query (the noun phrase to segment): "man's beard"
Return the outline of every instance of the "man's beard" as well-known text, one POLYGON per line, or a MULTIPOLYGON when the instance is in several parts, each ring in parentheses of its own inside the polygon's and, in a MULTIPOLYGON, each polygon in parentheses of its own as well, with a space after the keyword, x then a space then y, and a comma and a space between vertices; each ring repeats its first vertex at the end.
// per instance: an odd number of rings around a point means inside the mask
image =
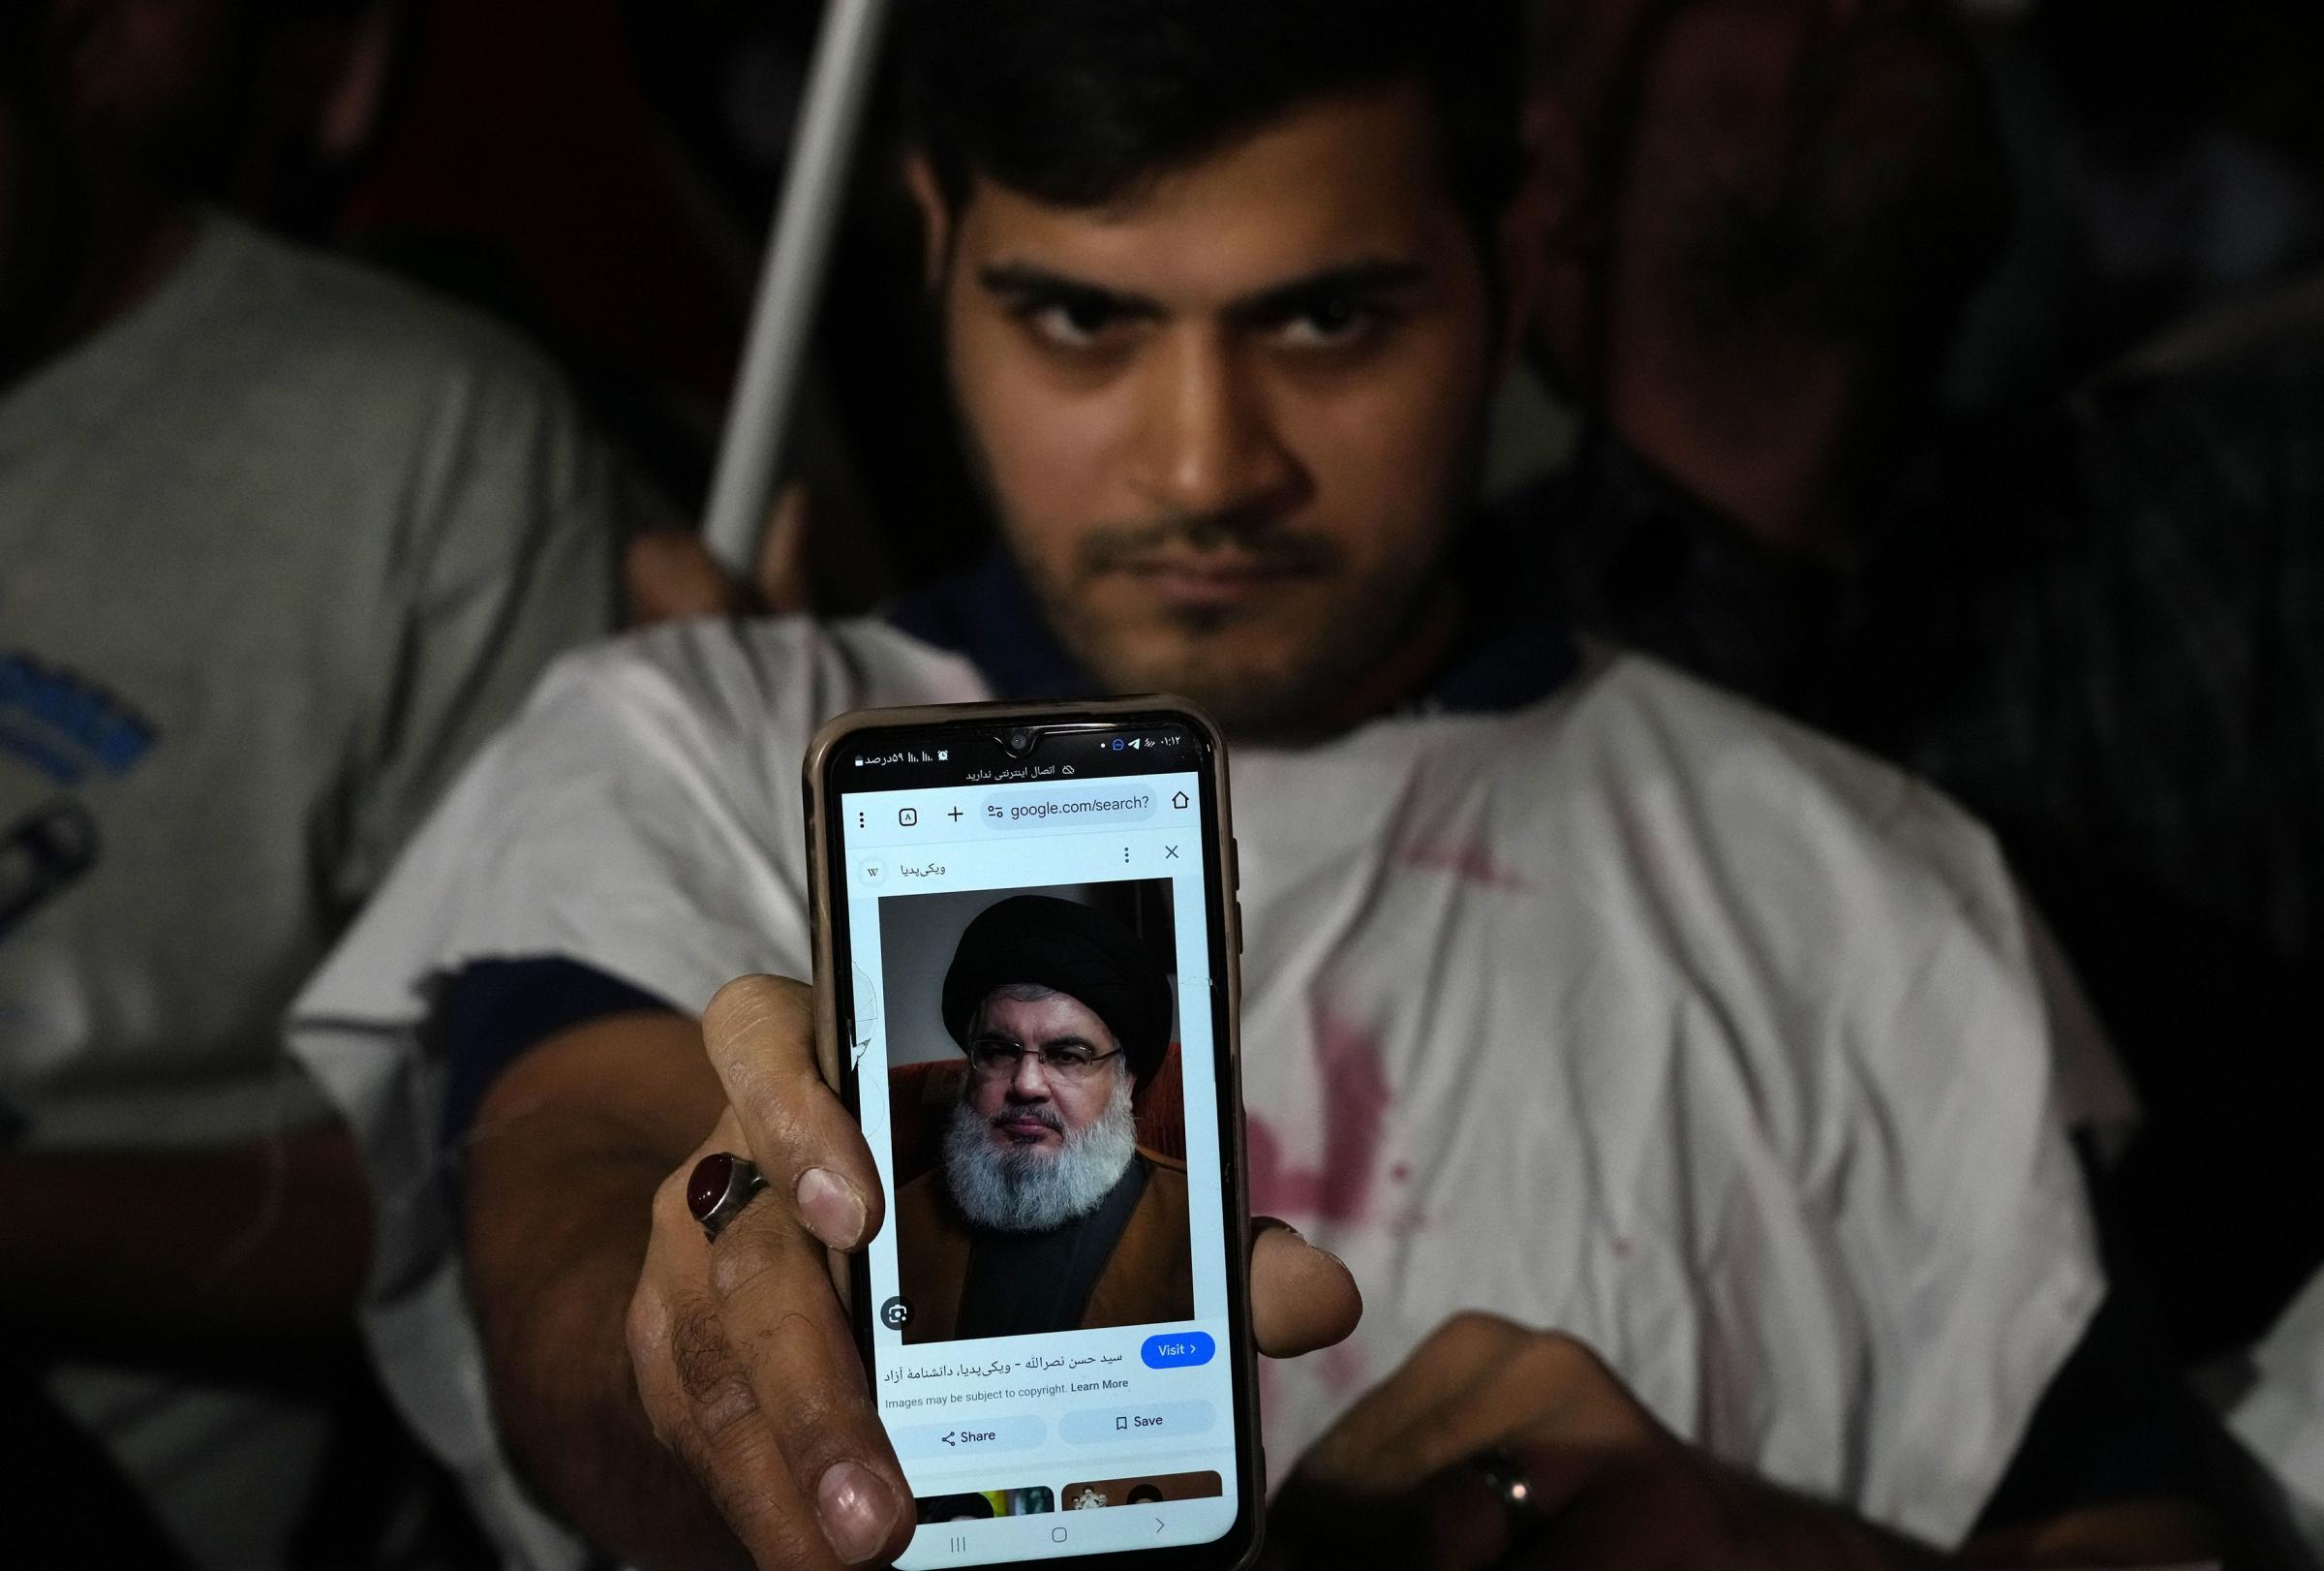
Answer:
MULTIPOLYGON (((1137 1152, 1129 1077, 1120 1075, 1103 1115, 1084 1129, 1063 1133, 1062 1145, 1054 1151, 993 1141, 993 1123, 963 1101, 955 1105, 943 1138, 943 1161, 951 1195, 962 1213, 976 1226, 1002 1232, 1038 1232, 1055 1228, 1095 1209, 1122 1176, 1137 1152)), ((1031 1117, 1062 1131, 1062 1122, 1048 1103, 1008 1109, 1009 1118, 1031 1117)))
MULTIPOLYGON (((1060 572, 1020 553, 1018 561, 1061 643, 1111 692, 1179 692, 1206 705, 1232 736, 1291 742, 1311 735, 1356 686, 1400 649, 1443 592, 1455 528, 1440 529, 1424 557, 1382 561, 1367 577, 1353 577, 1342 547, 1329 537, 1259 525, 1238 518, 1195 517, 1105 526, 1086 533, 1060 572), (1196 557, 1224 548, 1266 569, 1284 570, 1300 582, 1329 584, 1334 603, 1293 655, 1278 661, 1256 659, 1234 639, 1234 624, 1242 617, 1270 615, 1267 608, 1183 609, 1171 618, 1182 637, 1177 652, 1156 658, 1123 650, 1118 628, 1083 590, 1147 557, 1167 551, 1196 557)), ((1466 465, 1445 505, 1455 517, 1475 488, 1466 482, 1475 469, 1466 465)))

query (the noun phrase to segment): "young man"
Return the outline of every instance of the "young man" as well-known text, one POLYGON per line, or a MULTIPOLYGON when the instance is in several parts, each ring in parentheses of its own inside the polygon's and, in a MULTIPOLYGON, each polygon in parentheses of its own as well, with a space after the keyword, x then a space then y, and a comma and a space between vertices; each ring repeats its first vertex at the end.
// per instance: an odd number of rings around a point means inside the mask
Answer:
POLYGON ((385 1204, 374 1339, 410 1409, 468 1472, 515 1554, 569 1555, 499 1462, 491 1423, 538 1499, 599 1547, 650 1564, 748 1553, 761 1566, 824 1566, 892 1555, 911 1532, 912 1503, 867 1400, 823 1251, 861 1246, 886 1212, 862 1137, 813 1073, 804 989, 744 972, 810 967, 796 760, 816 720, 848 705, 1174 687, 1208 703, 1232 727, 1246 932, 1244 1029, 1253 1197, 1344 1258, 1367 1304, 1360 1332, 1347 1274, 1275 1228, 1254 1259, 1256 1328, 1269 1351, 1340 1344, 1269 1372, 1268 1451, 1294 1474, 1277 1514, 1283 1550, 1402 1559, 1390 1531, 1452 1511, 1439 1561, 1473 1565, 1566 1534, 1632 1563, 1865 1564, 1954 1547, 1974 1531, 2022 1446, 2004 1517, 2090 1511, 2023 1555, 2180 1548, 2123 1534, 2125 1500, 2159 1491, 2146 1414, 2116 1409, 2093 1428, 2135 1450, 2064 1446, 2035 1409, 2105 1294, 2065 1128, 2100 1106, 2103 1062, 1984 834, 1912 782, 1640 661, 1578 652, 1540 621, 1472 497, 1481 420, 1529 292, 1530 219, 1519 209, 1515 42, 1509 9, 1364 0, 1010 0, 909 13, 921 197, 958 401, 1007 539, 1008 558, 875 624, 695 624, 568 662, 472 773, 296 1013, 306 1059, 368 1123, 385 1204), (683 1207, 683 1172, 714 1151, 749 1154, 772 1184, 711 1246, 683 1207), (1514 1467, 1548 1509, 1524 1517, 1474 1504, 1514 1467), (456 1272, 436 1198, 443 1149, 460 1151, 456 1272))

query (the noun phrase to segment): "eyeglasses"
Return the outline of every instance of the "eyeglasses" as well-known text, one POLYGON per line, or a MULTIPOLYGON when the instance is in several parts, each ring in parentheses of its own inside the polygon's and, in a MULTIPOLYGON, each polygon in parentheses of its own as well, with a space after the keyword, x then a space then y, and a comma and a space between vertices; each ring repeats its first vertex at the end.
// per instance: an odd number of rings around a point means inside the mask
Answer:
POLYGON ((972 1069, 980 1076, 1014 1079, 1027 1054, 1038 1058, 1047 1075, 1070 1084, 1087 1079, 1101 1063, 1120 1056, 1120 1049, 1100 1053, 1079 1043, 1061 1042, 1035 1049, 997 1035, 981 1035, 971 1039, 965 1050, 972 1069))

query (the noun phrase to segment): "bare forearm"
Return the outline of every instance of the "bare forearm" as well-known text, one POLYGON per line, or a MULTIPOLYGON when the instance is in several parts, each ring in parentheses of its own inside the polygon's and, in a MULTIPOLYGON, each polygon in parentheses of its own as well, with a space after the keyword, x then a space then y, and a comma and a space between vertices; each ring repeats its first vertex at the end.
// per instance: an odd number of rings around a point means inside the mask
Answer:
POLYGON ((464 1163, 464 1255, 472 1299, 483 1331, 496 1415, 514 1458, 534 1488, 595 1544, 641 1565, 719 1566, 735 1558, 737 1547, 697 1485, 650 1432, 627 1353, 625 1322, 646 1248, 654 1190, 715 1122, 720 1100, 715 1077, 703 1066, 697 1027, 673 1015, 586 1027, 539 1049, 512 1068, 486 1100, 464 1163), (639 1097, 654 1110, 630 1118, 622 1103, 639 1097), (657 1079, 667 1099, 651 1103, 657 1079))
POLYGON ((78 1356, 236 1365, 280 1364, 286 1345, 321 1346, 348 1334, 370 1253, 370 1201, 356 1146, 345 1127, 331 1126, 268 1141, 202 1151, 17 1155, 0 1158, 0 1272, 13 1283, 0 1316, 13 1338, 78 1356))

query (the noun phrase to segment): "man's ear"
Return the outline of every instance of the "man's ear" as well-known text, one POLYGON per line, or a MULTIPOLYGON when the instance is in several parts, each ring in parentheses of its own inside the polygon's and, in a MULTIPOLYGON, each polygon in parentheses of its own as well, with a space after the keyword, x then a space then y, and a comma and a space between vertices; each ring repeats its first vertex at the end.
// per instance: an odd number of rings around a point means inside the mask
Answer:
POLYGON ((922 219, 924 249, 924 286, 933 293, 942 289, 950 253, 953 218, 931 162, 925 154, 915 152, 908 155, 904 167, 905 181, 922 219))

